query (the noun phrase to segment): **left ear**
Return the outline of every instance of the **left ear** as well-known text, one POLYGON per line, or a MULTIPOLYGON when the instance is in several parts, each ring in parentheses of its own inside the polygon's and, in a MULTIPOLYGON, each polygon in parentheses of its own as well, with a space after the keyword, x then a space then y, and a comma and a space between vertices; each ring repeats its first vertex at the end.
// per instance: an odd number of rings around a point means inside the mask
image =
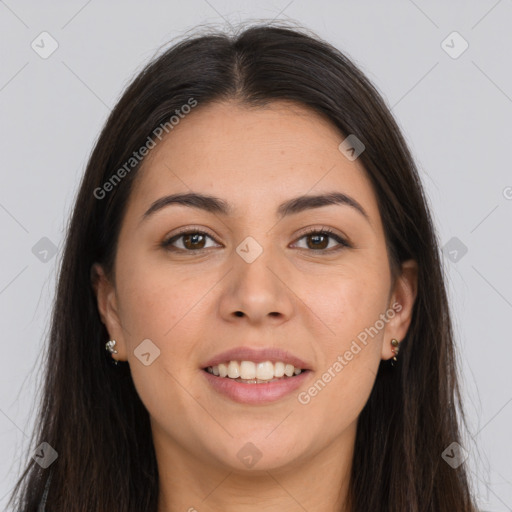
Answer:
POLYGON ((411 322, 413 309, 417 293, 417 284, 418 266, 416 260, 408 260, 402 263, 402 269, 401 274, 397 277, 391 297, 389 307, 395 311, 395 315, 388 321, 385 332, 385 338, 382 349, 382 359, 389 359, 395 356, 392 351, 391 339, 395 338, 400 342, 405 338, 411 322))

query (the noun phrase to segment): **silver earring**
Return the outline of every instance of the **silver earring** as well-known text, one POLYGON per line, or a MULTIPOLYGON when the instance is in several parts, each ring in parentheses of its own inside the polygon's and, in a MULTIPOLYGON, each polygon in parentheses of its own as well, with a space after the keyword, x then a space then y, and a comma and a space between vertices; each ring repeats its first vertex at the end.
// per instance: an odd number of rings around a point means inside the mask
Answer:
POLYGON ((400 343, 397 339, 393 338, 391 341, 391 345, 394 347, 395 347, 392 351, 394 355, 394 356, 391 362, 391 365, 394 366, 397 361, 396 355, 397 357, 399 350, 399 343, 400 343))
MULTIPOLYGON (((114 340, 109 340, 105 345, 105 349, 111 353, 112 354, 116 354, 119 352, 113 347, 115 347, 116 341, 114 340)), ((115 365, 118 365, 118 361, 114 358, 112 358, 115 365)))

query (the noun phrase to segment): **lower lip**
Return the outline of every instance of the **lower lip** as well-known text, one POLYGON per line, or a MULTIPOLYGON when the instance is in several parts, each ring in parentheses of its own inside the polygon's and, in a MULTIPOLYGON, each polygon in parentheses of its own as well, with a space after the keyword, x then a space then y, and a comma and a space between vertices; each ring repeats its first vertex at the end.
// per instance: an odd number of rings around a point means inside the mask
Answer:
POLYGON ((225 377, 219 377, 212 374, 205 370, 201 370, 207 380, 216 391, 230 398, 234 401, 247 404, 261 404, 276 401, 291 393, 302 385, 309 377, 312 372, 308 370, 302 372, 298 375, 267 383, 253 384, 248 384, 225 377))

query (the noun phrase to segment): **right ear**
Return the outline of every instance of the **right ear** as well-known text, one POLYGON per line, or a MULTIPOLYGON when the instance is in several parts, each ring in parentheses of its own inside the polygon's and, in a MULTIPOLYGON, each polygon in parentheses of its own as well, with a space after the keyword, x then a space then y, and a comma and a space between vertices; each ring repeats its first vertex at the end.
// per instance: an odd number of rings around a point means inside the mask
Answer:
POLYGON ((90 274, 92 286, 96 295, 98 311, 102 322, 105 326, 109 334, 111 340, 116 340, 116 349, 119 353, 111 355, 118 360, 126 360, 126 347, 118 311, 116 291, 114 284, 110 281, 101 265, 97 263, 92 265, 90 274))

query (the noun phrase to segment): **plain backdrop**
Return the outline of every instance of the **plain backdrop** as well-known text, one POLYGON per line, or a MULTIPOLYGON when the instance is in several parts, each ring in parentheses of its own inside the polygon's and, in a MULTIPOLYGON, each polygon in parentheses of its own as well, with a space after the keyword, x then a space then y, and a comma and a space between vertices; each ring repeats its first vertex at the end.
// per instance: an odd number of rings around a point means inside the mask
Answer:
POLYGON ((0 117, 1 121, 0 206, 1 248, 0 287, 1 334, 0 385, 0 506, 2 510, 19 471, 27 462, 28 436, 33 427, 41 367, 40 358, 48 328, 58 265, 71 206, 90 151, 108 114, 129 81, 150 58, 199 24, 223 28, 243 22, 275 19, 293 20, 312 30, 350 56, 377 87, 400 125, 416 160, 433 211, 441 246, 455 327, 466 409, 471 424, 465 447, 469 455, 466 463, 477 488, 480 507, 488 511, 512 511, 512 388, 510 319, 512 315, 512 180, 511 163, 512 67, 512 0, 452 1, 391 0, 387 1, 269 0, 255 2, 219 0, 161 1, 86 1, 48 2, 0 0, 0 117))

